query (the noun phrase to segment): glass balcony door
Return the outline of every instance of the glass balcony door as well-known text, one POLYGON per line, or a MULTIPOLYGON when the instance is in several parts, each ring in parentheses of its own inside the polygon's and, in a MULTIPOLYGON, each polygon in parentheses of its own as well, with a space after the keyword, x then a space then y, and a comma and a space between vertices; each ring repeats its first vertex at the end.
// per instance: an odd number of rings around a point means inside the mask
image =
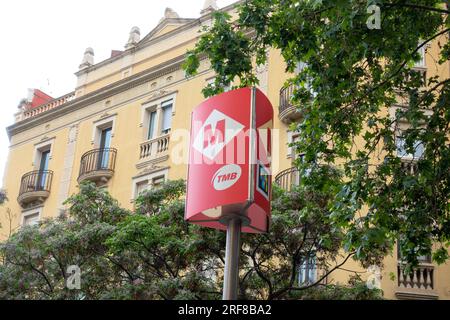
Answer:
POLYGON ((315 253, 313 253, 308 256, 304 257, 303 260, 299 266, 298 271, 298 284, 301 286, 308 285, 316 282, 317 280, 317 272, 316 257, 315 253))
POLYGON ((163 135, 167 134, 171 131, 172 119, 172 115, 173 105, 172 101, 169 101, 162 104, 162 114, 161 133, 163 135))
POLYGON ((109 163, 111 141, 112 129, 111 127, 105 129, 101 131, 100 148, 99 155, 97 163, 97 168, 100 170, 108 169, 109 163))
POLYGON ((46 177, 48 169, 50 156, 50 150, 48 150, 41 153, 41 157, 40 161, 38 177, 37 182, 37 189, 40 190, 44 190, 47 177, 46 177))

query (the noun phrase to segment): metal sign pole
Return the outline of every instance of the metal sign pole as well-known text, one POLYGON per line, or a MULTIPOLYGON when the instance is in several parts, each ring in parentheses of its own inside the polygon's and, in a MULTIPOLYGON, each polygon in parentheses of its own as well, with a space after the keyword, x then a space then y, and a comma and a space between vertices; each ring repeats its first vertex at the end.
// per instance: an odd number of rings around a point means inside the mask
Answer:
MULTIPOLYGON (((223 224, 227 220, 227 232, 226 247, 225 264, 224 277, 223 300, 237 300, 237 295, 239 276, 239 261, 241 230, 242 225, 248 225, 250 221, 245 216, 238 214, 233 214, 221 221, 223 224)), ((251 93, 251 99, 250 104, 251 108, 250 113, 250 131, 249 156, 250 160, 249 167, 249 183, 248 196, 249 194, 248 205, 254 202, 254 183, 256 156, 256 138, 255 134, 256 126, 256 88, 252 86, 251 93)))
POLYGON ((223 300, 236 300, 237 298, 238 283, 239 277, 239 258, 240 248, 241 228, 242 222, 239 217, 234 217, 228 221, 227 230, 226 247, 225 264, 224 277, 223 296, 223 300))

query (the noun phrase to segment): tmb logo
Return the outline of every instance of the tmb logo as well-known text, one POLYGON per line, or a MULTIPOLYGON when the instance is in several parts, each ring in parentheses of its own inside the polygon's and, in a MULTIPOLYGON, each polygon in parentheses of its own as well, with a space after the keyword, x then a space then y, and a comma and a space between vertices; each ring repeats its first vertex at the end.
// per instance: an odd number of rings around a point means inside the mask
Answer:
POLYGON ((234 185, 241 177, 242 171, 240 166, 234 164, 230 164, 223 167, 218 170, 213 177, 212 182, 214 189, 218 191, 222 191, 228 189, 234 185))
POLYGON ((193 143, 193 147, 198 151, 211 160, 213 160, 232 139, 239 134, 244 127, 245 126, 217 110, 213 110, 202 126, 193 143))

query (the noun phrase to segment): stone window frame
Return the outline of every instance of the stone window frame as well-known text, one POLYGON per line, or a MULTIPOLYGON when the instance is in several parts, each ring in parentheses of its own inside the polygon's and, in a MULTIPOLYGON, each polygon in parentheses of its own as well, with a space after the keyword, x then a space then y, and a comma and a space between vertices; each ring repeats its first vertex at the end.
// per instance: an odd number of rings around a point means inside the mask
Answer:
POLYGON ((38 143, 37 142, 34 146, 33 160, 32 165, 35 171, 40 169, 40 165, 42 154, 42 153, 46 151, 50 151, 49 156, 49 164, 52 159, 52 157, 54 149, 54 144, 56 139, 55 137, 48 139, 47 139, 38 143))
POLYGON ((290 159, 295 160, 294 148, 289 144, 294 143, 299 136, 300 134, 300 132, 295 132, 291 130, 287 130, 287 159, 290 159))
POLYGON ((137 185, 142 182, 147 181, 152 182, 157 178, 163 177, 165 182, 166 181, 168 180, 169 170, 168 168, 164 168, 166 169, 161 169, 135 177, 132 180, 132 193, 131 202, 134 203, 138 196, 137 191, 137 185))
POLYGON ((115 131, 117 116, 117 114, 113 114, 99 120, 97 120, 93 121, 93 125, 91 141, 91 145, 92 145, 97 148, 100 147, 101 131, 109 127, 111 127, 111 145, 113 140, 115 131))
POLYGON ((43 206, 39 206, 41 207, 37 207, 30 209, 29 209, 22 211, 21 221, 20 226, 23 227, 25 226, 25 219, 30 216, 37 214, 38 214, 38 219, 36 223, 40 222, 42 217, 43 206))
MULTIPOLYGON (((212 76, 214 77, 209 77, 205 79, 206 85, 213 84, 214 84, 214 83, 216 76, 212 76)), ((231 91, 233 84, 233 82, 231 82, 229 86, 224 87, 224 92, 228 92, 231 91)))
POLYGON ((176 102, 177 92, 170 92, 172 93, 165 94, 154 99, 147 101, 141 105, 141 121, 140 125, 143 129, 142 137, 144 141, 149 141, 148 138, 149 123, 150 117, 151 112, 156 112, 155 127, 156 132, 151 140, 156 139, 162 136, 161 132, 162 120, 162 105, 170 100, 172 103, 172 120, 176 113, 176 102))

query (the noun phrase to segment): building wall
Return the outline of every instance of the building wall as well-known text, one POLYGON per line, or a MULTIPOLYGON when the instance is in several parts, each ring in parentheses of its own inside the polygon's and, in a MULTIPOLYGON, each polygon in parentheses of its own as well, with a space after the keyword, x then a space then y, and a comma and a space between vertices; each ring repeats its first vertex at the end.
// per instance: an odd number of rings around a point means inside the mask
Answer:
MULTIPOLYGON (((195 45, 201 25, 210 23, 208 14, 197 21, 189 22, 175 29, 171 23, 146 41, 118 56, 78 72, 77 98, 69 103, 36 117, 17 123, 11 130, 11 146, 4 180, 10 199, 6 205, 0 208, 0 241, 6 239, 9 233, 5 211, 8 207, 15 215, 12 224, 16 229, 20 226, 23 216, 23 209, 16 200, 20 188, 21 176, 36 169, 34 161, 36 146, 52 140, 52 152, 49 168, 54 174, 51 192, 41 208, 41 219, 55 217, 64 209, 62 203, 68 196, 77 192, 81 156, 96 147, 93 136, 96 124, 110 120, 114 122, 111 146, 118 150, 114 174, 107 184, 108 190, 121 206, 131 209, 133 205, 133 179, 168 168, 168 179, 186 179, 187 168, 183 159, 187 159, 187 136, 190 126, 190 116, 192 109, 204 100, 200 90, 214 76, 205 59, 201 62, 200 74, 187 80, 180 65, 184 53, 195 45), (140 160, 140 146, 145 140, 146 128, 142 120, 143 106, 169 96, 175 96, 175 108, 173 114, 171 139, 167 156, 146 160, 140 160)), ((260 68, 261 88, 268 96, 274 107, 273 175, 293 166, 288 147, 288 126, 279 119, 278 113, 280 91, 289 75, 285 73, 285 64, 278 50, 270 50, 268 66, 260 68)), ((396 298, 397 280, 390 280, 391 273, 397 275, 397 260, 395 251, 393 256, 386 258, 382 276, 382 287, 387 298, 396 298)), ((435 269, 436 292, 440 299, 450 299, 450 268, 448 264, 435 269)), ((370 274, 357 263, 350 261, 329 279, 330 283, 345 283, 356 270, 364 279, 370 274)), ((449 63, 439 68, 430 70, 430 75, 437 73, 444 77, 449 78, 449 63)), ((438 55, 437 42, 428 52, 427 59, 433 59, 438 55)))

